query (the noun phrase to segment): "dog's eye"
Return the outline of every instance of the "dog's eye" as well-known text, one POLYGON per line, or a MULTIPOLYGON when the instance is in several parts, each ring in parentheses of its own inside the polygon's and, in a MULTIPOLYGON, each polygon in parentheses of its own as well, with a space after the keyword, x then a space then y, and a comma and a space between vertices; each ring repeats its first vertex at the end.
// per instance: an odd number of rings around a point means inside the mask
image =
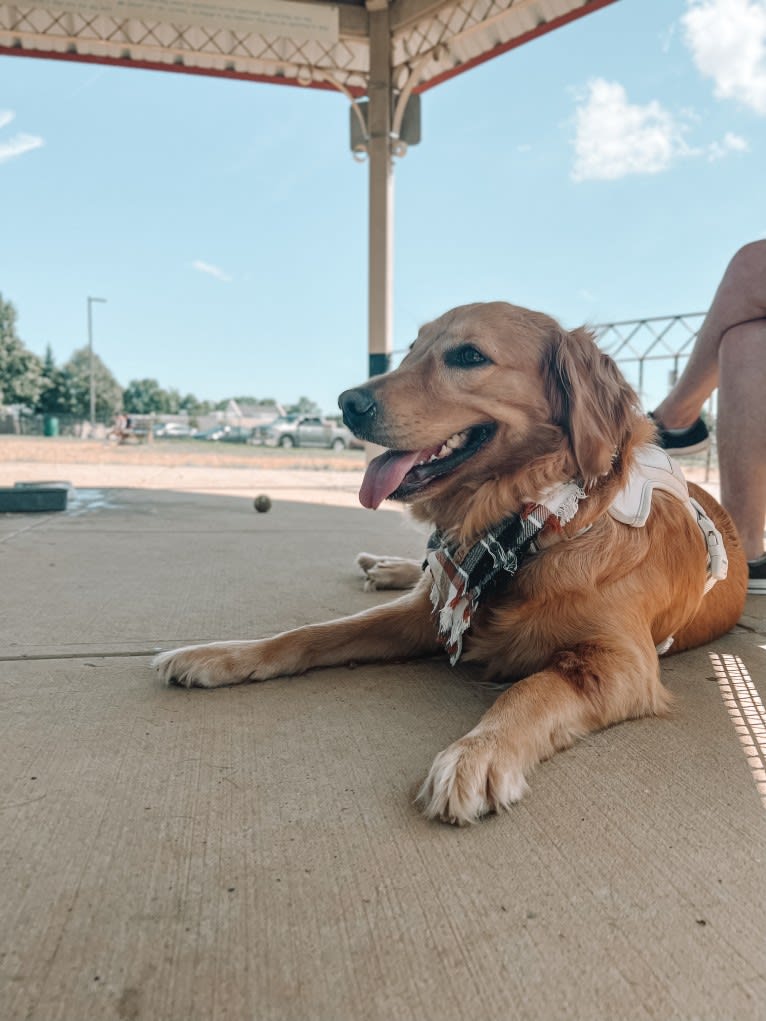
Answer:
POLYGON ((459 368, 471 368, 490 363, 489 360, 479 349, 472 345, 467 344, 451 350, 445 354, 445 364, 450 367, 459 368))

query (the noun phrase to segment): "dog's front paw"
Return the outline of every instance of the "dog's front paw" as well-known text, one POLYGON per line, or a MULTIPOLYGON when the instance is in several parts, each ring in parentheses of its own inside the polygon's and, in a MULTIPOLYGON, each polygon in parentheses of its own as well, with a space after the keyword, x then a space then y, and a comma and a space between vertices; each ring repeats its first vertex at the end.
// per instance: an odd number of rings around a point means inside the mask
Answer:
POLYGON ((161 653, 154 658, 151 665, 156 669, 165 683, 189 687, 211 688, 267 678, 260 675, 260 660, 256 643, 229 642, 187 647, 161 653))
POLYGON ((494 732, 479 726, 437 755, 426 779, 417 796, 417 801, 428 818, 460 825, 471 824, 484 815, 506 809, 521 799, 528 788, 522 770, 510 745, 494 732))

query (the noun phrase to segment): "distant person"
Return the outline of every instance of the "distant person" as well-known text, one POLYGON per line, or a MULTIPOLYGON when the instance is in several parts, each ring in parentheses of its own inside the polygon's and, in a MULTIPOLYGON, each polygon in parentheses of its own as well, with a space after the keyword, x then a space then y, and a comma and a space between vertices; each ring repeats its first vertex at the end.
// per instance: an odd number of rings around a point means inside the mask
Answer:
POLYGON ((700 415, 704 404, 717 385, 719 390, 717 432, 722 501, 738 528, 749 564, 749 592, 766 594, 766 555, 764 551, 764 520, 766 516, 766 414, 761 402, 766 398, 766 239, 746 244, 733 257, 724 274, 705 319, 699 331, 687 365, 672 390, 651 414, 658 426, 660 444, 673 456, 704 450, 709 444, 708 430, 700 415))
POLYGON ((125 435, 126 430, 127 418, 122 412, 118 412, 115 416, 112 428, 107 435, 107 440, 113 437, 119 442, 121 442, 125 435))

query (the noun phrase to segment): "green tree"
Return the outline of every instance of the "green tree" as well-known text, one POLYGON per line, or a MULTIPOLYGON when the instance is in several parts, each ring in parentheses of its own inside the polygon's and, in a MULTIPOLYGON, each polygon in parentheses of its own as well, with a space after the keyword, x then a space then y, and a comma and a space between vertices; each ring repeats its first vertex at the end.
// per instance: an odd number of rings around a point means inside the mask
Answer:
POLYGON ((178 414, 181 410, 181 396, 178 390, 174 388, 171 388, 166 391, 167 401, 167 409, 169 414, 178 414))
POLYGON ((47 346, 42 365, 43 374, 42 387, 35 410, 44 414, 57 414, 68 413, 70 406, 70 383, 67 374, 56 366, 50 346, 47 346))
POLYGON ((179 405, 180 410, 185 411, 190 415, 202 415, 207 414, 214 409, 213 403, 207 400, 203 401, 199 400, 194 394, 189 393, 180 398, 179 405))
POLYGON ((272 406, 276 404, 276 401, 272 398, 260 398, 250 395, 245 395, 241 396, 234 396, 228 399, 234 400, 238 405, 249 405, 272 406))
POLYGON ((285 407, 288 414, 298 414, 296 415, 315 417, 321 416, 321 410, 317 403, 305 396, 301 396, 296 403, 285 407))
MULTIPOLYGON (((90 355, 87 346, 76 350, 61 369, 66 378, 68 411, 83 418, 88 418, 90 411, 90 355)), ((93 359, 95 390, 95 411, 97 420, 107 421, 122 408, 122 388, 98 355, 94 354, 93 359)))
POLYGON ((4 301, 0 293, 0 403, 25 405, 31 408, 35 408, 43 387, 43 365, 41 359, 26 348, 16 333, 16 310, 10 302, 4 301))
POLYGON ((177 409, 178 400, 174 402, 169 393, 161 387, 157 380, 149 378, 131 380, 123 392, 123 401, 124 409, 127 413, 140 414, 163 413, 174 413, 177 409), (175 402, 176 408, 172 407, 175 402))
POLYGON ((131 380, 123 392, 124 409, 127 413, 140 414, 177 414, 185 411, 190 415, 206 414, 214 408, 210 401, 201 401, 193 394, 189 393, 182 396, 176 388, 165 389, 153 378, 131 380))

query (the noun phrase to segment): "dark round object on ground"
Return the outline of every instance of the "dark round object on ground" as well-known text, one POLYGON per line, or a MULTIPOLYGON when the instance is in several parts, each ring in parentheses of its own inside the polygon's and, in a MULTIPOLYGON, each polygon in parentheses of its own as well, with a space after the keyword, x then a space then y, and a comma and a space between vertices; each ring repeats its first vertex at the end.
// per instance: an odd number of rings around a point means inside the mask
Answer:
POLYGON ((260 494, 254 498, 254 507, 257 512, 262 513, 268 512, 271 507, 271 499, 266 494, 260 494))

